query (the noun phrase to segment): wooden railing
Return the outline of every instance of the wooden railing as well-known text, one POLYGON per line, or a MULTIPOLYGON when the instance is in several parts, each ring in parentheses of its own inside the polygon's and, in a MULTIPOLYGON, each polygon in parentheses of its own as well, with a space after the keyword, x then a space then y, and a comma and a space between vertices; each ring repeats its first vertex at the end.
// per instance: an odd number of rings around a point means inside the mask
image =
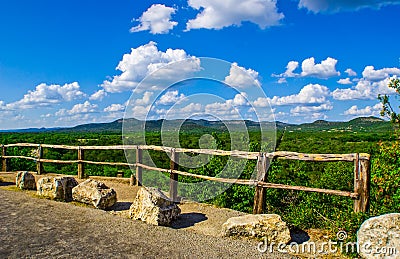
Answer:
POLYGON ((41 144, 20 143, 16 144, 2 145, 1 160, 2 158, 2 171, 8 171, 8 160, 16 158, 31 160, 37 162, 37 174, 44 174, 43 163, 74 164, 78 164, 78 178, 85 178, 84 164, 106 165, 117 166, 129 166, 136 167, 135 175, 131 174, 131 183, 136 182, 139 186, 142 181, 142 169, 153 170, 170 174, 170 198, 176 201, 178 193, 177 191, 178 175, 193 177, 201 179, 225 183, 251 185, 256 187, 253 212, 255 214, 263 213, 265 204, 265 196, 266 188, 271 188, 315 192, 348 197, 354 199, 354 212, 366 212, 369 208, 370 178, 370 155, 365 153, 339 154, 308 154, 293 152, 279 151, 267 153, 257 152, 229 151, 217 150, 176 148, 146 145, 114 146, 73 146, 41 144), (268 177, 267 170, 272 159, 282 159, 308 161, 327 162, 345 161, 354 163, 354 192, 297 186, 272 183, 268 183, 268 177), (194 174, 178 170, 178 165, 179 153, 205 154, 209 155, 228 156, 252 160, 257 160, 257 177, 255 180, 220 178, 194 174), (88 161, 84 159, 84 150, 136 150, 136 162, 134 163, 88 161), (142 150, 150 150, 166 152, 170 153, 171 160, 169 169, 158 168, 143 164, 142 155, 142 150), (65 160, 43 159, 43 148, 77 150, 78 155, 76 160, 65 160), (17 156, 13 156, 7 155, 7 148, 16 147, 37 148, 37 157, 17 156))

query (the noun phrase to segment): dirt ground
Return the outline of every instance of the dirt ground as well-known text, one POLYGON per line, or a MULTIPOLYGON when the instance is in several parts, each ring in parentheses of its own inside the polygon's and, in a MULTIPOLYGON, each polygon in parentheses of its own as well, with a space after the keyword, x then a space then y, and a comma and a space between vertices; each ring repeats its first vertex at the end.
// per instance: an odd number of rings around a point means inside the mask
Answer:
MULTIPOLYGON (((214 236, 221 236, 221 227, 229 218, 244 215, 244 213, 224 208, 217 208, 211 205, 207 204, 192 202, 185 202, 178 205, 181 209, 181 217, 173 223, 172 228, 180 229, 183 228, 189 231, 193 231, 197 233, 214 236)), ((100 180, 108 186, 116 191, 118 201, 108 212, 125 218, 129 218, 128 211, 137 193, 139 187, 131 186, 124 181, 117 178, 110 178, 110 180, 100 180)), ((15 179, 16 173, 0 173, 0 177, 4 179, 7 182, 15 183, 15 179)), ((38 175, 34 174, 37 182, 39 178, 50 176, 60 176, 55 174, 38 175)), ((35 191, 27 191, 28 193, 35 194, 35 191)), ((75 178, 79 182, 85 181, 84 180, 75 178)))
MULTIPOLYGON (((179 204, 182 212, 178 220, 175 221, 170 228, 160 227, 153 227, 156 229, 168 229, 168 231, 176 231, 194 235, 202 240, 213 240, 216 238, 219 240, 228 240, 228 242, 240 242, 234 246, 245 247, 242 252, 228 253, 222 256, 216 256, 223 258, 232 257, 234 258, 243 257, 243 252, 247 255, 243 258, 248 258, 250 252, 251 258, 263 257, 267 256, 258 252, 256 248, 258 241, 233 238, 226 238, 222 237, 222 225, 227 219, 245 214, 245 213, 223 208, 218 208, 211 205, 193 202, 187 202, 179 204)), ((46 200, 35 197, 35 191, 18 191, 15 187, 15 179, 16 173, 0 173, 0 177, 3 181, 0 186, 0 200, 5 200, 1 196, 10 195, 13 197, 13 193, 29 197, 34 203, 39 202, 49 203, 49 209, 61 206, 69 206, 74 208, 88 210, 94 212, 98 212, 103 215, 106 214, 115 220, 115 216, 125 223, 125 219, 129 222, 141 223, 129 219, 128 214, 128 210, 134 199, 139 187, 128 185, 125 180, 121 180, 117 178, 108 180, 101 180, 108 186, 114 189, 117 193, 118 202, 110 210, 105 212, 91 208, 87 206, 75 206, 80 204, 72 203, 69 204, 46 200)), ((300 243, 309 240, 321 240, 325 238, 321 231, 310 230, 306 232, 302 231, 292 231, 292 240, 300 243)), ((292 255, 284 254, 280 254, 276 255, 268 253, 268 258, 313 258, 314 256, 303 254, 292 255)), ((335 255, 336 256, 318 256, 314 258, 347 258, 335 255)), ((2 246, 7 243, 0 239, 0 258, 1 256, 2 246)), ((47 174, 45 175, 34 175, 37 179, 48 176, 56 176, 47 174)), ((210 248, 205 250, 210 256, 210 258, 215 258, 209 250, 214 248, 210 248)), ((181 250, 177 257, 180 258, 185 258, 184 254, 181 250)), ((194 253, 188 253, 189 257, 196 257, 194 253)), ((139 258, 145 255, 138 253, 139 258)), ((158 239, 158 232, 154 238, 158 239)), ((84 180, 77 179, 79 183, 84 180)), ((8 256, 14 257, 12 253, 8 256)), ((2 205, 2 212, 5 207, 2 205)), ((146 226, 147 229, 153 226, 146 226)), ((0 211, 0 221, 2 215, 0 211)), ((153 230, 151 235, 155 234, 153 230)), ((44 205, 42 209, 46 209, 44 205)), ((146 225, 142 223, 140 226, 146 225)), ((172 244, 176 243, 173 240, 172 244)), ((26 200, 26 198, 21 199, 26 200)), ((170 257, 175 258, 175 256, 170 257)))

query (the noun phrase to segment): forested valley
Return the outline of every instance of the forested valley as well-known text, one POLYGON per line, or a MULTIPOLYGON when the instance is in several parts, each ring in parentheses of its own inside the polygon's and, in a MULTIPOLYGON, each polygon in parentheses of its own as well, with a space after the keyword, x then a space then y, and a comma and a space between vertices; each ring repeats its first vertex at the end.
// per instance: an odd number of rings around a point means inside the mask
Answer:
MULTIPOLYGON (((350 153, 371 153, 371 205, 368 213, 353 213, 353 200, 349 198, 324 194, 276 189, 267 189, 266 213, 278 213, 292 228, 324 228, 335 234, 338 230, 346 230, 353 239, 360 224, 367 218, 389 212, 398 212, 400 208, 400 193, 397 187, 400 186, 400 153, 398 136, 388 122, 360 118, 352 124, 333 125, 326 122, 321 122, 299 126, 293 125, 278 128, 276 135, 277 145, 276 150, 306 153, 335 153, 339 154, 350 153)), ((347 191, 353 191, 354 164, 350 162, 316 162, 289 160, 273 160, 268 171, 268 182, 347 191)), ((100 146, 123 145, 121 131, 84 131, 68 132, 50 131, 46 132, 17 133, 7 132, 0 133, 0 144, 23 143, 52 144, 82 146, 87 145, 100 146)), ((216 197, 200 197, 214 205, 251 213, 253 207, 254 187, 234 184, 216 197)), ((199 141, 205 133, 213 137, 216 149, 231 150, 231 136, 240 137, 241 133, 232 135, 230 132, 196 128, 179 132, 179 143, 182 148, 199 148, 199 141)), ((220 172, 227 166, 234 169, 228 157, 214 156, 205 164, 197 168, 186 168, 180 165, 179 170, 210 176, 221 176, 220 172)), ((85 151, 85 161, 127 162, 123 150, 97 150, 95 151, 85 151)), ((124 177, 131 177, 131 168, 121 166, 85 165, 85 175, 114 176, 122 173, 124 177)), ((76 150, 51 149, 46 147, 43 158, 63 160, 77 160, 76 150)), ((77 174, 76 165, 68 165, 45 163, 44 172, 64 174, 77 174)), ((248 150, 258 152, 262 148, 260 142, 260 131, 251 130, 242 137, 248 142, 248 150)), ((22 159, 11 159, 9 165, 11 171, 36 170, 36 162, 22 159)), ((150 151, 150 158, 157 167, 169 169, 169 156, 162 152, 150 151)), ((249 179, 254 174, 256 161, 243 161, 244 165, 238 178, 249 179)), ((7 155, 35 156, 35 149, 18 147, 7 148, 7 155)), ((147 145, 163 145, 160 131, 150 131, 145 133, 147 145)), ((187 177, 179 176, 179 182, 195 182, 200 180, 187 177)), ((160 182, 160 188, 168 191, 168 183, 160 182)), ((168 134, 164 134, 162 138, 168 138, 168 134)), ((142 175, 146 179, 146 169, 142 175)))

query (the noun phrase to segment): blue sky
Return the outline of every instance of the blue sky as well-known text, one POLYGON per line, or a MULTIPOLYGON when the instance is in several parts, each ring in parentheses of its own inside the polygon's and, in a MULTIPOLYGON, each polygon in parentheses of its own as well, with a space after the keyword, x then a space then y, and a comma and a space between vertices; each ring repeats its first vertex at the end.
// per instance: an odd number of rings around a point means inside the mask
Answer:
MULTIPOLYGON (((252 108, 265 107, 268 102, 276 120, 293 123, 309 122, 319 119, 334 120, 347 120, 359 116, 379 115, 378 94, 393 94, 386 86, 389 78, 400 76, 400 23, 397 17, 400 12, 400 1, 366 1, 300 0, 286 1, 276 0, 228 0, 149 1, 119 0, 114 1, 76 0, 16 0, 0 2, 0 129, 71 126, 84 123, 111 121, 123 117, 127 103, 132 94, 136 118, 151 111, 154 116, 164 117, 166 111, 175 106, 175 116, 191 117, 191 113, 212 115, 221 119, 238 119, 237 114, 247 114, 252 108), (177 69, 189 77, 203 68, 200 57, 218 58, 234 64, 221 72, 221 83, 208 85, 205 81, 192 82, 158 92, 150 85, 139 91, 138 84, 156 68, 187 58, 190 64, 177 69), (225 89, 235 85, 239 86, 236 92, 225 89), (206 98, 209 93, 219 98, 206 98)), ((176 80, 184 79, 180 73, 173 74, 176 80)), ((272 119, 259 117, 254 119, 272 119)))

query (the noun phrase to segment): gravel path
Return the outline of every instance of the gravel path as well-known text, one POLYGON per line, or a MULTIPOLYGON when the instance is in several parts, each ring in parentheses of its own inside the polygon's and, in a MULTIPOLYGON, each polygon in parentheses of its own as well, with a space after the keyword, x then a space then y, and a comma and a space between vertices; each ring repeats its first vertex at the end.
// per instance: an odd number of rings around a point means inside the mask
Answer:
POLYGON ((239 239, 217 237, 199 234, 192 231, 162 227, 151 226, 144 223, 113 215, 107 212, 86 207, 81 207, 71 204, 36 198, 23 191, 15 191, 5 190, 3 186, 0 190, 1 207, 0 212, 0 258, 71 258, 168 258, 275 258, 293 258, 284 254, 262 254, 257 251, 255 242, 239 239))

